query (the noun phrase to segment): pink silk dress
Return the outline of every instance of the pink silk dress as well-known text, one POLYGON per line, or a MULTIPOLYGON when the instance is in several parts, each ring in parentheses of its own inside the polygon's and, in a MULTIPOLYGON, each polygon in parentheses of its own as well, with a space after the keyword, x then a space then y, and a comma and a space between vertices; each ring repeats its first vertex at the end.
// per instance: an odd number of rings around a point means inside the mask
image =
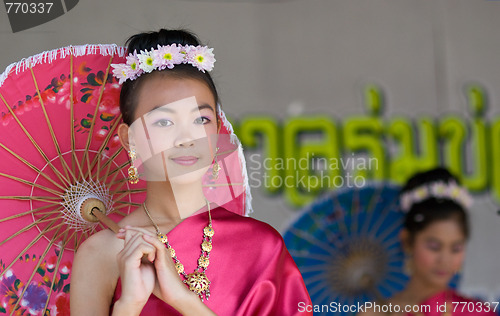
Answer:
MULTIPOLYGON (((210 263, 205 273, 210 281, 210 299, 203 302, 218 315, 239 316, 248 315, 271 315, 276 316, 307 315, 307 313, 299 313, 299 305, 310 305, 311 301, 300 272, 285 246, 282 236, 270 225, 252 218, 237 215, 221 207, 211 210, 212 223, 215 233, 212 240, 213 249, 210 253, 210 263)), ((203 212, 189 216, 167 234, 170 243, 188 274, 195 270, 201 251, 201 245, 203 238, 203 229, 208 223, 208 212, 203 212)), ((182 315, 152 294, 140 315, 182 315)), ((121 291, 120 279, 118 280, 113 303, 120 297, 121 291)))
POLYGON ((498 312, 499 306, 492 304, 461 296, 456 292, 450 289, 451 290, 443 291, 427 299, 420 304, 422 306, 430 306, 430 312, 424 312, 420 314, 414 314, 408 313, 408 315, 412 315, 439 316, 444 315, 443 311, 447 301, 448 303, 448 307, 445 311, 452 312, 446 315, 461 316, 493 316, 498 314, 494 310, 498 312), (438 306, 442 307, 438 310, 438 306))

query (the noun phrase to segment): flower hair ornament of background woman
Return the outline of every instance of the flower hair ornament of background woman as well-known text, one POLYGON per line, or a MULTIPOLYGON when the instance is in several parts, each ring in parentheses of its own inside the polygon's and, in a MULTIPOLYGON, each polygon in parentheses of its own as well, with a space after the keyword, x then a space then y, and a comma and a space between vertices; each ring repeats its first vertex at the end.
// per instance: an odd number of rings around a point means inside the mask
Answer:
POLYGON ((469 223, 467 210, 472 200, 465 188, 461 187, 456 177, 451 174, 447 169, 439 167, 428 171, 417 173, 409 179, 401 191, 400 198, 401 210, 406 212, 403 229, 400 233, 400 237, 405 253, 405 272, 410 278, 404 289, 386 301, 376 303, 380 305, 398 305, 401 312, 397 312, 396 308, 392 308, 392 314, 374 310, 369 310, 359 314, 368 315, 411 315, 415 316, 428 315, 494 315, 493 306, 488 307, 488 303, 481 302, 462 296, 448 286, 451 280, 461 269, 464 259, 466 242, 469 236, 469 223), (405 312, 404 308, 412 308, 416 306, 429 306, 430 310, 426 311, 422 309, 411 312, 405 312), (458 305, 459 301, 474 304, 473 312, 467 308, 462 310, 463 305, 458 305), (438 305, 447 307, 440 310, 435 309, 438 305))
POLYGON ((127 50, 130 54, 126 66, 115 65, 116 72, 123 84, 120 97, 120 107, 124 122, 118 129, 120 139, 125 150, 136 152, 137 172, 146 183, 146 198, 143 205, 138 207, 118 223, 121 228, 118 234, 105 230, 96 233, 83 243, 76 254, 71 281, 71 315, 296 315, 300 302, 311 303, 301 275, 286 248, 280 234, 268 224, 232 212, 207 200, 202 187, 202 179, 216 157, 218 133, 223 123, 218 94, 209 72, 213 66, 213 56, 210 49, 202 47, 194 34, 183 30, 161 30, 156 32, 140 33, 129 38, 127 50), (202 267, 209 285, 198 280, 205 290, 201 292, 182 283, 192 272, 202 267), (191 48, 204 54, 198 59, 185 62, 191 48), (140 71, 129 66, 134 63, 143 63, 140 71), (158 66, 158 58, 165 58, 163 66, 158 66), (158 232, 166 237, 162 241, 157 237, 158 232))

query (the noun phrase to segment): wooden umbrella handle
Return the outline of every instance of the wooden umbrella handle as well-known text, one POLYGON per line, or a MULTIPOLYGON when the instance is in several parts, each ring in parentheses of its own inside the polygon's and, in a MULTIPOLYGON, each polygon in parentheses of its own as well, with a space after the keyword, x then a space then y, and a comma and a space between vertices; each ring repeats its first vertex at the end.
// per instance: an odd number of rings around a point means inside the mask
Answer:
POLYGON ((120 228, 116 222, 115 222, 106 215, 99 210, 99 208, 95 207, 92 210, 92 214, 96 217, 111 230, 115 233, 119 233, 118 232, 120 228))

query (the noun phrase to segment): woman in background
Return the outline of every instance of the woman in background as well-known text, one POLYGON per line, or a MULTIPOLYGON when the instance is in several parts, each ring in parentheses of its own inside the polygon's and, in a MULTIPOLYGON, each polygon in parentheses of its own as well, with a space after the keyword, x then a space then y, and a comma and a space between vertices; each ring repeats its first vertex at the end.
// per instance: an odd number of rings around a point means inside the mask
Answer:
POLYGON ((460 186, 457 178, 444 168, 437 168, 424 172, 418 173, 409 179, 401 191, 400 198, 401 209, 405 212, 404 226, 400 234, 400 238, 406 255, 405 264, 405 271, 410 277, 405 289, 384 302, 377 302, 378 305, 392 306, 391 312, 385 313, 379 310, 367 310, 361 315, 406 315, 411 316, 434 315, 497 315, 493 311, 495 306, 464 297, 448 286, 451 280, 461 269, 464 260, 466 243, 470 234, 467 210, 472 200, 465 188, 460 186))

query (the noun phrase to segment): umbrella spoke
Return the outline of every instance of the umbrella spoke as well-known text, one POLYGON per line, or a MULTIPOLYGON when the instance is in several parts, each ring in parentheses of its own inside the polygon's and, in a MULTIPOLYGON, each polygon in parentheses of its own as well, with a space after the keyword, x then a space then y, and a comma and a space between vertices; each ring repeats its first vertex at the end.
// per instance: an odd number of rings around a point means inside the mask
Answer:
MULTIPOLYGON (((57 257, 58 257, 56 265, 54 269, 54 271, 58 271, 64 253, 65 247, 67 243, 73 236, 76 232, 74 231, 71 236, 67 239, 68 232, 69 234, 69 229, 67 229, 64 233, 63 241, 64 240, 65 240, 63 244, 60 248, 60 251, 57 257)), ((46 310, 50 300, 52 294, 53 288, 57 274, 57 273, 54 272, 51 283, 50 284, 49 291, 45 305, 43 309, 45 314, 46 310)))
POLYGON ((82 240, 86 240, 89 236, 88 232, 85 230, 80 236, 79 238, 75 238, 75 243, 74 248, 75 252, 76 252, 79 246, 82 242, 82 240))
MULTIPOLYGON (((26 282, 24 287, 15 304, 10 315, 13 315, 22 299, 28 287, 35 275, 44 258, 45 258, 48 252, 53 244, 54 239, 50 241, 45 250, 38 260, 36 267, 34 268, 32 273, 30 277, 27 282, 26 282)), ((59 227, 58 231, 62 228, 60 227, 59 227)), ((48 297, 50 300, 50 293, 48 297)), ((53 274, 56 275, 56 273, 53 274)))
MULTIPOLYGON (((45 205, 45 206, 30 210, 26 211, 27 212, 18 213, 14 215, 5 218, 1 218, 0 220, 0 223, 10 220, 14 219, 27 215, 31 214, 36 213, 44 209, 54 207, 54 205, 52 205, 48 204, 50 205, 45 205)), ((43 212, 43 214, 55 214, 60 213, 60 210, 58 209, 55 210, 47 212, 43 212)))
POLYGON ((331 262, 333 258, 331 256, 327 256, 318 254, 306 253, 302 254, 302 253, 292 249, 291 248, 290 253, 294 257, 309 259, 326 262, 331 262))
POLYGON ((138 189, 123 190, 117 191, 111 191, 110 193, 114 195, 115 194, 122 194, 137 193, 141 193, 146 192, 146 188, 142 188, 138 189))
POLYGON ((0 92, 0 97, 3 101, 6 106, 14 119, 37 150, 50 168, 54 172, 61 182, 65 182, 70 185, 70 182, 52 163, 48 157, 38 144, 31 135, 26 129, 19 119, 16 114, 8 104, 1 93, 0 92))
MULTIPOLYGON (((118 172, 126 167, 129 163, 129 161, 125 161, 125 162, 110 171, 110 170, 109 166, 108 169, 103 180, 101 181, 105 182, 109 176, 114 175, 114 177, 112 181, 113 182, 115 181, 116 177, 119 173, 118 172)), ((111 159, 115 159, 121 151, 123 149, 121 149, 118 151, 112 156, 110 160, 106 161, 106 162, 103 166, 107 165, 111 166, 111 159)))
MULTIPOLYGON (((12 267, 26 252, 27 251, 36 243, 42 238, 44 234, 55 229, 60 228, 61 225, 62 227, 62 224, 58 224, 58 225, 52 228, 50 228, 53 224, 54 226, 55 220, 54 222, 49 224, 44 230, 39 232, 37 236, 16 256, 14 258, 12 262, 6 267, 2 273, 0 273, 0 278, 3 277, 4 273, 12 267)), ((53 239, 56 238, 57 235, 54 235, 53 239)), ((48 248, 50 246, 50 242, 49 244, 48 248)))
POLYGON ((96 181, 99 177, 99 172, 101 168, 99 166, 101 161, 100 157, 102 153, 109 143, 109 141, 115 130, 119 125, 121 122, 122 115, 121 114, 116 118, 114 120, 112 124, 111 122, 111 127, 109 131, 101 145, 91 164, 91 169, 92 171, 95 166, 97 162, 98 166, 96 172, 96 181))
POLYGON ((372 223, 372 219, 374 215, 374 210, 378 201, 379 201, 381 196, 382 190, 381 188, 377 188, 376 193, 371 194, 371 198, 369 203, 367 207, 367 212, 368 217, 365 221, 362 229, 362 233, 368 233, 370 223, 372 223))
MULTIPOLYGON (((85 147, 85 150, 81 162, 82 167, 86 161, 87 167, 87 178, 89 178, 91 174, 90 163, 90 159, 88 153, 90 146, 94 130, 96 119, 102 98, 105 88, 106 83, 109 73, 110 66, 114 56, 113 53, 110 58, 104 75, 104 79, 100 89, 99 95, 95 109, 94 114, 91 121, 91 124, 85 147)), ((79 179, 82 180, 84 179, 79 179)))
POLYGON ((39 169, 17 154, 5 146, 4 144, 0 143, 0 147, 4 148, 4 149, 16 158, 23 163, 42 176, 49 181, 55 186, 64 191, 64 187, 59 184, 39 169))
MULTIPOLYGON (((84 176, 82 168, 80 164, 77 156, 76 155, 76 149, 73 151, 72 149, 72 161, 74 161, 74 163, 72 164, 76 165, 77 169, 78 169, 78 173, 82 180, 83 178, 84 180, 84 176)), ((76 173, 76 170, 75 171, 76 173)))
POLYGON ((62 193, 62 192, 54 190, 50 188, 46 187, 42 185, 37 184, 30 181, 13 176, 3 173, 0 172, 0 176, 14 180, 24 184, 30 185, 53 194, 56 195, 60 196, 62 193))
MULTIPOLYGON (((127 214, 123 212, 119 211, 118 211, 115 209, 117 208, 113 209, 112 213, 115 213, 124 217, 128 215, 127 214)), ((119 207, 128 207, 128 205, 122 205, 119 207)))
POLYGON ((309 266, 301 268, 300 270, 302 273, 315 272, 325 271, 331 267, 331 263, 324 263, 320 264, 310 265, 309 266))
MULTIPOLYGON (((0 246, 4 245, 7 242, 11 240, 22 233, 26 232, 27 231, 37 225, 37 224, 46 222, 51 221, 56 222, 57 220, 58 219, 51 218, 47 219, 51 214, 46 214, 39 219, 23 228, 7 238, 0 242, 0 246)), ((52 225, 53 223, 49 224, 52 225)))
POLYGON ((20 200, 35 201, 39 201, 53 204, 57 205, 60 204, 61 197, 39 196, 0 196, 0 200, 20 200))
MULTIPOLYGON (((330 229, 326 228, 327 229, 323 229, 323 230, 329 238, 329 241, 333 243, 336 248, 341 248, 342 244, 343 243, 339 240, 338 236, 335 236, 330 229)), ((309 213, 308 215, 310 216, 318 227, 318 228, 322 228, 321 218, 320 220, 317 215, 313 213, 309 213)))
MULTIPOLYGON (((74 99, 73 101, 74 94, 73 61, 73 54, 70 54, 70 110, 70 135, 72 158, 72 170, 75 171, 75 164, 78 160, 75 153, 76 148, 75 143, 75 134, 74 125, 73 125, 75 120, 74 113, 74 99)), ((80 174, 83 178, 83 172, 82 174, 81 168, 79 168, 80 174)), ((80 167, 79 164, 78 167, 80 167)))
POLYGON ((143 204, 141 203, 130 202, 124 201, 115 201, 115 203, 122 204, 124 204, 128 206, 134 206, 139 207, 143 204))
POLYGON ((108 183, 108 186, 111 187, 118 184, 122 184, 127 182, 129 180, 126 178, 120 178, 119 180, 115 180, 111 182, 108 183))
POLYGON ((70 179, 70 173, 74 181, 76 181, 76 178, 72 171, 67 164, 67 163, 63 157, 60 147, 55 134, 51 123, 47 113, 43 99, 35 76, 32 67, 29 67, 35 87, 38 95, 42 111, 43 111, 46 122, 59 158, 61 162, 63 170, 66 176, 66 179, 70 179))
POLYGON ((333 255, 335 252, 331 246, 319 240, 315 237, 303 231, 300 231, 294 228, 291 228, 290 231, 292 233, 298 237, 303 239, 309 242, 310 244, 315 245, 327 252, 333 255))

